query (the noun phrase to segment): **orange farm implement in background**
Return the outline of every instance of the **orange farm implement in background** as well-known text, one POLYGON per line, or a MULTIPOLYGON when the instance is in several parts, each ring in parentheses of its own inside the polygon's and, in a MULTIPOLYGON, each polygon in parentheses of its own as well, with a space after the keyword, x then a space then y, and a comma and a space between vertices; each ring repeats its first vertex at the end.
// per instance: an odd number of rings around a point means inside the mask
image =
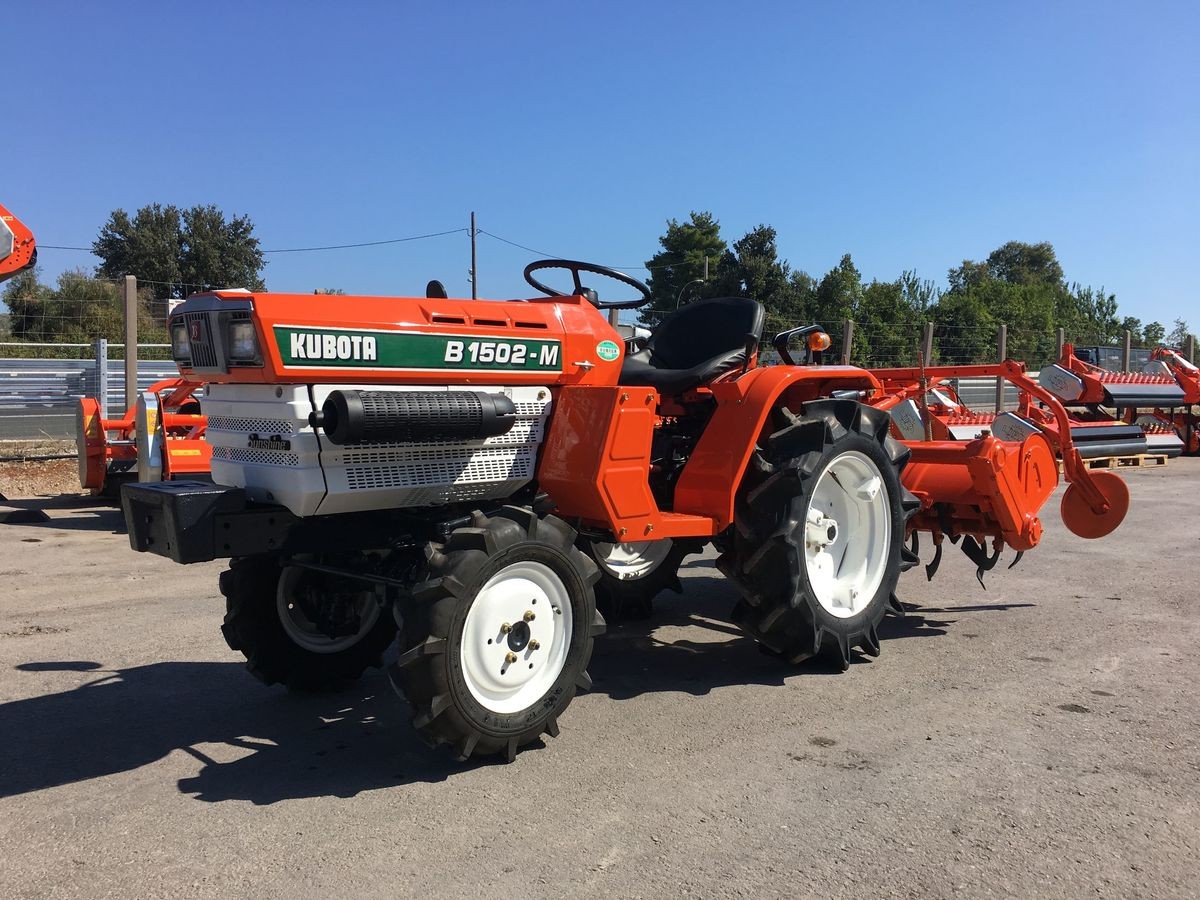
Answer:
POLYGON ((1197 407, 1200 403, 1200 369, 1175 349, 1159 348, 1152 351, 1150 360, 1144 368, 1145 374, 1173 378, 1183 395, 1180 403, 1172 406, 1162 404, 1139 410, 1134 421, 1150 435, 1173 434, 1184 444, 1183 452, 1189 455, 1200 455, 1200 417, 1197 413, 1197 407))
POLYGON ((1170 371, 1112 372, 1080 359, 1075 354, 1073 344, 1064 344, 1058 362, 1042 370, 1038 380, 1071 410, 1071 415, 1081 428, 1101 429, 1114 436, 1111 452, 1097 455, 1117 456, 1150 453, 1177 456, 1185 451, 1185 435, 1170 425, 1173 416, 1169 411, 1186 404, 1185 391, 1170 371), (1140 415, 1139 410, 1148 408, 1163 413, 1162 417, 1140 415))
POLYGON ((4 207, 0 204, 0 281, 3 281, 36 264, 37 255, 35 237, 28 228, 4 207))
POLYGON ((121 484, 130 481, 167 481, 180 478, 208 477, 211 449, 204 439, 207 418, 200 413, 200 405, 196 395, 203 386, 177 378, 159 381, 139 395, 138 402, 119 419, 102 418, 99 400, 91 397, 82 398, 77 408, 76 432, 80 485, 94 494, 115 495, 121 484))

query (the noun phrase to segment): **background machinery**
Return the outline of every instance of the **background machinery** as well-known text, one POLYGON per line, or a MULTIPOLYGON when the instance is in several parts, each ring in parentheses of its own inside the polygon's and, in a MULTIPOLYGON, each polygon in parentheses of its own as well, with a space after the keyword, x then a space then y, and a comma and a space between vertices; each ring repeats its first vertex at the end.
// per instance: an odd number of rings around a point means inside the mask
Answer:
POLYGON ((207 424, 205 416, 201 414, 198 395, 203 385, 177 378, 157 382, 139 394, 137 403, 119 419, 104 419, 98 398, 84 397, 79 400, 76 416, 76 437, 80 486, 97 495, 118 496, 121 485, 130 481, 159 481, 179 478, 208 479, 211 447, 203 440, 207 424))
POLYGON ((32 233, 25 225, 4 207, 0 204, 0 282, 12 277, 22 271, 35 265, 37 257, 36 242, 32 233))
POLYGON ((428 743, 449 745, 458 757, 515 753, 544 734, 557 735, 559 718, 578 690, 586 690, 593 640, 606 628, 595 595, 641 603, 672 582, 684 553, 711 541, 720 552, 718 566, 739 590, 733 619, 767 651, 790 663, 826 653, 845 669, 856 653, 879 653, 878 626, 887 609, 903 611, 894 594, 900 573, 919 561, 907 542, 921 532, 959 544, 982 571, 1007 547, 1020 553, 1039 543, 1039 511, 1058 485, 1056 447, 1070 483, 1062 499, 1062 518, 1074 533, 1097 538, 1117 528, 1128 506, 1128 488, 1115 474, 1084 469, 1058 399, 1031 383, 1060 426, 1057 433, 1035 422, 1014 441, 897 436, 881 378, 861 368, 812 364, 829 337, 814 326, 782 333, 772 341, 786 365, 756 367, 765 312, 747 298, 706 299, 682 306, 628 350, 602 311, 646 304, 649 288, 616 270, 568 260, 543 260, 526 267, 526 281, 543 296, 510 302, 217 292, 190 297, 168 322, 183 380, 207 385, 204 400, 213 484, 179 481, 126 485, 121 494, 132 547, 186 563, 226 558, 224 636, 260 680, 310 689, 356 678, 399 638, 391 682, 414 708, 413 726, 428 743), (606 303, 581 278, 612 278, 637 294, 630 300, 606 303), (570 275, 569 288, 542 283, 548 269, 570 275))

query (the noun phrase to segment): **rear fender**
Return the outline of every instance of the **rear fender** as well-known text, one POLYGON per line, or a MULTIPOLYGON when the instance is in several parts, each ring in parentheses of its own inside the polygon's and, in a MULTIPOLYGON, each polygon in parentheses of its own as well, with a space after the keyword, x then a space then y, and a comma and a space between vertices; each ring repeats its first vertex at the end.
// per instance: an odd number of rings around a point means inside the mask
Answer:
POLYGON ((675 491, 674 505, 675 513, 711 517, 718 532, 733 523, 735 497, 744 473, 758 441, 773 425, 770 420, 771 412, 782 405, 795 410, 801 403, 827 396, 838 390, 879 391, 880 383, 869 371, 850 366, 773 366, 753 369, 736 380, 713 385, 712 391, 717 408, 682 472, 675 491))

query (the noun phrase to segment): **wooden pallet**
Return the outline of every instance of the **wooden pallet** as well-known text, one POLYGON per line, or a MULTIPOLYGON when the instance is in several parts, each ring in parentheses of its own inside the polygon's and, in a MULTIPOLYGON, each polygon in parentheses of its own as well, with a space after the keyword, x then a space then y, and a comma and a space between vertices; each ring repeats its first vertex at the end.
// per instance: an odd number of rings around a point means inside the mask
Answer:
POLYGON ((1108 469, 1132 467, 1165 466, 1169 457, 1165 454, 1137 454, 1125 456, 1101 457, 1083 460, 1088 469, 1108 469))

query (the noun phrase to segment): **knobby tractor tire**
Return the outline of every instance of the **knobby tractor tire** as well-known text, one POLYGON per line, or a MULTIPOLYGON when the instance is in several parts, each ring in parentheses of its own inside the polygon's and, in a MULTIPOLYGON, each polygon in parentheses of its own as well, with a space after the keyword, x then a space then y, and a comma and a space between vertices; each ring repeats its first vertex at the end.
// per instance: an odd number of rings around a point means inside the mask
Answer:
POLYGON ((604 548, 612 545, 594 542, 581 537, 577 543, 596 563, 601 575, 595 587, 597 607, 608 622, 647 619, 653 614, 655 597, 667 589, 681 595, 682 586, 677 572, 686 556, 703 550, 702 541, 682 539, 672 541, 666 556, 654 567, 640 577, 628 578, 618 577, 604 565, 604 548))
POLYGON ((427 544, 425 569, 404 612, 403 651, 390 672, 394 688, 414 707, 413 726, 430 746, 448 745, 460 760, 501 753, 511 762, 519 749, 545 734, 558 737, 558 719, 579 690, 592 686, 587 671, 595 637, 605 632, 604 620, 596 608, 593 586, 600 575, 594 562, 575 546, 576 532, 554 516, 538 517, 530 508, 510 506, 489 517, 477 513, 471 526, 455 530, 444 545, 427 544), (530 586, 529 578, 542 579, 542 588, 530 586), (519 686, 509 695, 508 677, 519 686))
POLYGON ((384 609, 370 629, 353 645, 333 653, 315 652, 300 646, 288 635, 281 620, 278 599, 279 582, 283 572, 275 556, 260 555, 236 559, 220 577, 220 589, 226 600, 226 612, 222 632, 229 647, 245 655, 248 672, 267 685, 279 683, 296 690, 313 691, 338 687, 359 678, 368 667, 382 667, 382 655, 395 638, 396 628, 394 617, 384 609))
POLYGON ((735 623, 767 650, 795 663, 824 652, 846 669, 855 646, 871 657, 879 654, 878 624, 889 609, 904 612, 894 594, 899 575, 918 561, 904 545, 905 523, 920 504, 900 483, 900 475, 910 456, 909 449, 889 436, 889 415, 849 400, 819 400, 801 405, 798 416, 783 408, 778 411, 779 428, 757 447, 736 501, 733 546, 718 561, 719 568, 737 585, 742 596, 732 613, 735 623), (818 599, 810 578, 806 557, 807 519, 814 489, 822 475, 841 458, 852 452, 866 458, 877 468, 887 496, 886 510, 890 525, 882 579, 873 595, 858 612, 845 618, 830 612, 818 599))

